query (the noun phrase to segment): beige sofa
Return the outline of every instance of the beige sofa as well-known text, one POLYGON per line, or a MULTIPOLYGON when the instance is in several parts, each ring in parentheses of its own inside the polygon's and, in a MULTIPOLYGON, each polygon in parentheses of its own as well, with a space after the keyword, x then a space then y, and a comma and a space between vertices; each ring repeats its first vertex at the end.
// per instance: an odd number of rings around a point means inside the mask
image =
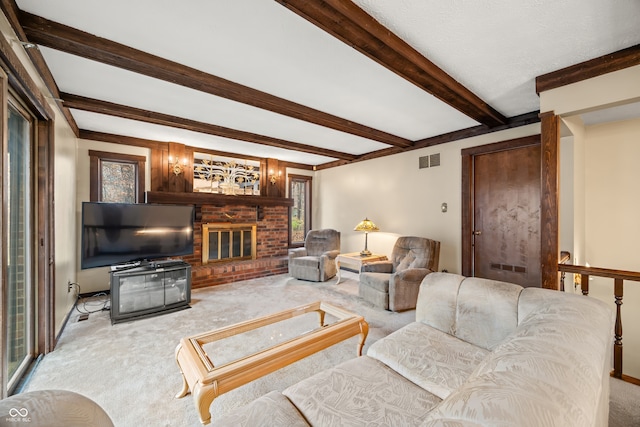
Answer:
POLYGON ((220 420, 215 425, 360 426, 529 426, 533 427, 548 426, 569 427, 606 426, 608 421, 609 378, 613 340, 614 314, 605 304, 593 298, 536 288, 523 288, 517 285, 444 273, 431 273, 421 283, 416 312, 416 321, 372 344, 366 355, 346 362, 310 377, 280 392, 272 392, 220 420))

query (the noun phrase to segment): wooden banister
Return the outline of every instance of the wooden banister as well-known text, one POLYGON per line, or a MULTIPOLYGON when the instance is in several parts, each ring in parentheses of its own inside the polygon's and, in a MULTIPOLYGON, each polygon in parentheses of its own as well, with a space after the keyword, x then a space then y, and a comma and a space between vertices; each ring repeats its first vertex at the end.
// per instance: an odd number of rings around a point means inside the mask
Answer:
MULTIPOLYGON (((558 262, 560 264, 565 264, 569 261, 571 257, 570 252, 566 251, 561 251, 561 256, 558 262)), ((561 291, 565 291, 565 279, 566 273, 562 271, 561 275, 560 288, 561 291)))
POLYGON ((622 378, 622 363, 623 359, 622 350, 622 333, 621 310, 623 295, 623 280, 618 278, 614 279, 614 292, 616 308, 616 313, 614 350, 614 376, 618 378, 622 378))
POLYGON ((616 307, 616 315, 614 333, 614 370, 612 375, 617 378, 623 379, 634 383, 638 383, 637 379, 623 375, 622 371, 623 361, 622 327, 621 310, 621 306, 623 302, 623 287, 624 281, 631 281, 640 282, 640 272, 636 272, 583 266, 559 263, 557 270, 563 274, 568 273, 579 274, 581 277, 581 290, 583 295, 588 296, 589 292, 589 282, 590 276, 594 276, 614 279, 614 295, 616 307))
POLYGON ((589 292, 589 283, 590 275, 588 274, 582 274, 581 277, 581 290, 583 295, 588 296, 589 292))
POLYGON ((634 281, 640 282, 640 272, 635 272, 623 270, 619 270, 584 266, 569 264, 560 264, 558 267, 558 271, 562 272, 586 275, 591 275, 599 277, 612 278, 619 278, 623 280, 634 281))

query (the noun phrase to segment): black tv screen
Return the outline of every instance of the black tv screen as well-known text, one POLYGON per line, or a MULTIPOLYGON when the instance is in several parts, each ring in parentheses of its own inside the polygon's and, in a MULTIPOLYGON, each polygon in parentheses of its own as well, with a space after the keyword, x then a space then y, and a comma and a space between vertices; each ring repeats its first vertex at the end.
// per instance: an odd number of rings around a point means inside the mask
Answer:
POLYGON ((133 204, 82 202, 82 231, 81 268, 85 269, 174 256, 193 254, 193 236, 194 208, 190 206, 151 204, 133 204))

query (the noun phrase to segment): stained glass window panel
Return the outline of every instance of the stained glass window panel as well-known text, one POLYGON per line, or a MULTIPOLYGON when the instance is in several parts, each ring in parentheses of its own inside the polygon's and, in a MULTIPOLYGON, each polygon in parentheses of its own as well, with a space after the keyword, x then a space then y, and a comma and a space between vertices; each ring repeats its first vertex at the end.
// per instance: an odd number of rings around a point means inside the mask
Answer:
POLYGON ((101 199, 103 202, 126 203, 135 203, 137 191, 137 165, 133 163, 106 161, 104 159, 101 163, 101 199))

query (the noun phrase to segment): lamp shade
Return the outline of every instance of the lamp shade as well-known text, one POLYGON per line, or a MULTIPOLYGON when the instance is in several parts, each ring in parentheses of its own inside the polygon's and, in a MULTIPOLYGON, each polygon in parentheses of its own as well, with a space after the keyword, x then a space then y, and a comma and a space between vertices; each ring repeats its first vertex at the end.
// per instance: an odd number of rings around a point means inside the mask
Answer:
POLYGON ((375 232, 379 231, 379 229, 372 221, 367 218, 366 218, 358 224, 357 225, 354 229, 354 231, 375 232))

